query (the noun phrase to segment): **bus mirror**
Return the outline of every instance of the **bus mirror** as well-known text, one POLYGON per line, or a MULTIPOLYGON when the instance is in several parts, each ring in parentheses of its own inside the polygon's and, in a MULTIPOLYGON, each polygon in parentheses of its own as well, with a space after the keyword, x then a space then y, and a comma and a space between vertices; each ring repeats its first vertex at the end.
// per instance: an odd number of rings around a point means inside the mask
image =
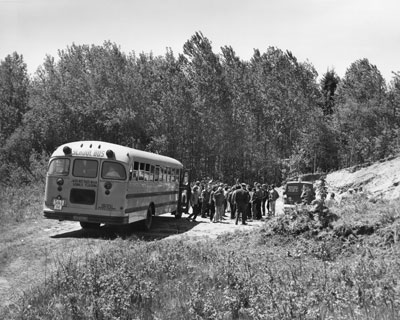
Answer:
POLYGON ((64 154, 66 155, 70 155, 72 152, 71 148, 67 146, 66 145, 63 149, 64 154))

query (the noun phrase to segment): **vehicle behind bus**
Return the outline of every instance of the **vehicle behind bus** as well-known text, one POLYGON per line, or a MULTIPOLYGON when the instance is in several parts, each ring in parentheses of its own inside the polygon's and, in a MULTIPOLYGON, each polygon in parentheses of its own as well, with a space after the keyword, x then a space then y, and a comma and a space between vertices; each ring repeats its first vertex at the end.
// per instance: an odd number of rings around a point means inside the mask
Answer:
POLYGON ((174 213, 179 217, 179 190, 183 167, 181 163, 174 159, 114 144, 97 141, 80 141, 66 144, 57 148, 50 158, 46 180, 44 210, 44 216, 50 219, 79 221, 83 228, 97 227, 101 224, 111 224, 118 225, 127 224, 137 221, 143 221, 145 229, 150 229, 152 216, 170 212, 174 213))
POLYGON ((286 213, 290 211, 303 202, 303 199, 301 198, 304 188, 306 188, 310 189, 313 194, 315 194, 314 190, 313 183, 309 181, 288 181, 285 186, 283 191, 284 199, 284 212, 286 213))

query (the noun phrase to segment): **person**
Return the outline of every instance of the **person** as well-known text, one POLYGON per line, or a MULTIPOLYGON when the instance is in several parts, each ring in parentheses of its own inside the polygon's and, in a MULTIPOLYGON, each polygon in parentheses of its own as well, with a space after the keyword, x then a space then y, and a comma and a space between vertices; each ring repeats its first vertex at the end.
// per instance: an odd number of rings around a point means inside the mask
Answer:
POLYGON ((224 202, 225 198, 224 193, 223 186, 219 186, 217 190, 215 191, 213 195, 213 199, 215 204, 215 213, 212 221, 215 223, 217 222, 221 222, 223 218, 224 212, 224 202))
POLYGON ((248 190, 247 192, 246 184, 242 184, 241 187, 236 190, 233 195, 233 200, 235 204, 236 208, 236 217, 235 224, 237 225, 241 215, 242 224, 244 225, 248 224, 246 222, 247 208, 250 200, 250 196, 248 190))
POLYGON ((196 185, 195 187, 194 185, 192 192, 191 191, 190 203, 192 208, 192 212, 188 217, 189 222, 190 221, 191 217, 193 222, 196 221, 197 215, 199 214, 200 210, 200 206, 199 197, 200 197, 198 189, 200 188, 196 185))
POLYGON ((271 215, 274 216, 276 215, 276 201, 279 197, 279 195, 275 188, 275 187, 274 183, 271 187, 271 189, 269 192, 269 204, 271 212, 271 215))
POLYGON ((262 216, 265 216, 266 214, 266 204, 268 197, 268 188, 266 184, 262 184, 261 190, 262 192, 261 208, 262 212, 262 216))
POLYGON ((236 190, 241 188, 239 184, 237 184, 232 187, 230 192, 228 195, 228 199, 230 207, 230 217, 232 220, 235 219, 236 210, 236 206, 233 200, 233 196, 236 191, 236 190))
POLYGON ((211 186, 208 184, 203 190, 201 194, 202 201, 201 202, 201 214, 202 218, 205 218, 210 216, 210 207, 209 209, 210 204, 210 200, 211 186))
POLYGON ((217 189, 217 185, 214 185, 211 190, 210 195, 209 203, 210 213, 210 221, 213 221, 213 218, 215 213, 215 209, 214 194, 217 189))
POLYGON ((271 190, 271 185, 268 185, 267 188, 267 198, 266 209, 269 216, 271 213, 270 203, 270 199, 269 195, 271 190))
POLYGON ((224 198, 225 198, 224 203, 224 212, 223 216, 226 217, 226 213, 228 208, 228 196, 229 188, 227 184, 225 184, 223 188, 224 198))
POLYGON ((310 186, 304 185, 303 186, 302 193, 300 197, 301 197, 303 205, 304 204, 311 204, 312 201, 315 197, 313 191, 310 186))
POLYGON ((332 192, 329 197, 329 198, 325 200, 325 206, 329 208, 330 208, 336 205, 337 203, 336 199, 335 198, 335 194, 336 193, 332 192))
POLYGON ((248 191, 249 195, 249 201, 246 210, 246 216, 249 221, 252 221, 252 199, 254 191, 250 184, 247 184, 246 189, 248 191))
POLYGON ((257 183, 256 188, 253 195, 253 219, 260 220, 261 220, 262 216, 261 206, 262 200, 264 195, 261 189, 261 184, 257 183))
POLYGON ((196 181, 195 186, 196 186, 198 187, 197 191, 199 196, 199 213, 201 212, 202 202, 202 198, 201 196, 203 189, 200 181, 196 181))

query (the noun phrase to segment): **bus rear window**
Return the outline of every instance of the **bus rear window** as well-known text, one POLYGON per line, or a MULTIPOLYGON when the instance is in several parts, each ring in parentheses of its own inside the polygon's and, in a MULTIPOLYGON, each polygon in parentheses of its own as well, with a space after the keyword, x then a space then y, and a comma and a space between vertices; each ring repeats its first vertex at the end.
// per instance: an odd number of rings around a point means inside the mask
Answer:
POLYGON ((74 162, 73 172, 73 176, 77 177, 92 178, 96 178, 97 176, 98 167, 98 163, 96 160, 76 159, 74 162))
POLYGON ((52 175, 52 174, 57 175, 68 175, 69 173, 70 160, 66 158, 59 158, 61 159, 56 159, 52 160, 49 166, 48 173, 52 175))
POLYGON ((102 178, 106 179, 110 179, 125 180, 126 178, 126 172, 124 167, 120 163, 105 161, 102 166, 102 178))

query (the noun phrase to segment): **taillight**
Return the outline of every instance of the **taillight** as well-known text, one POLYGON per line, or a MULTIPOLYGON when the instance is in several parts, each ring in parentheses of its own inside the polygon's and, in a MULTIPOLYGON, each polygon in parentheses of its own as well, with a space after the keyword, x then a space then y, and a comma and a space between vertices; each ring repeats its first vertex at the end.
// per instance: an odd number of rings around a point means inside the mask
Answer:
POLYGON ((56 182, 58 186, 57 190, 61 192, 62 190, 62 185, 64 184, 64 180, 62 178, 58 178, 56 182))
POLYGON ((108 195, 110 194, 110 190, 112 187, 112 183, 109 181, 108 181, 104 184, 105 190, 106 188, 105 194, 108 195))

